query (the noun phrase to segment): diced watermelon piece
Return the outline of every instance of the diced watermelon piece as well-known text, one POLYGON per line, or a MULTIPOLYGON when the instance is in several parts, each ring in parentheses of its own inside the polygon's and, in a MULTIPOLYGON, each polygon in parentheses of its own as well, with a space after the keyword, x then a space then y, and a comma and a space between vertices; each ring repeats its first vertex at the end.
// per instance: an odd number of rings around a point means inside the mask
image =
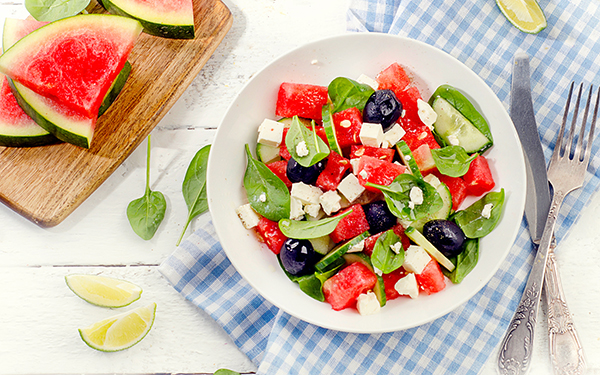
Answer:
POLYGON ((382 276, 384 283, 384 287, 387 300, 392 300, 397 298, 401 295, 395 290, 395 285, 397 281, 406 276, 407 272, 401 267, 387 274, 383 274, 382 276))
POLYGON ((484 156, 480 155, 471 162, 468 172, 462 177, 466 184, 468 194, 478 196, 490 191, 495 185, 495 183, 487 160, 484 156))
POLYGON ((360 140, 359 136, 362 124, 362 114, 355 106, 336 113, 332 115, 336 131, 336 137, 340 148, 344 149, 354 144, 360 144, 360 140), (346 122, 342 123, 345 120, 349 121, 350 125, 346 122))
POLYGON ((417 103, 418 99, 422 99, 421 95, 418 89, 414 86, 409 86, 404 90, 396 94, 397 98, 402 104, 403 111, 405 111, 403 118, 407 118, 422 124, 422 122, 418 114, 418 105, 417 103))
POLYGON ((276 116, 289 117, 297 116, 317 120, 321 120, 322 116, 322 106, 326 104, 328 98, 327 87, 309 84, 305 84, 285 82, 280 85, 276 107, 276 116))
POLYGON ((456 211, 460 206, 465 199, 467 195, 467 188, 466 184, 462 178, 458 177, 452 177, 439 173, 435 173, 436 175, 448 188, 452 197, 452 208, 456 211))
POLYGON ((397 63, 393 63, 387 68, 382 71, 376 76, 376 80, 379 84, 378 88, 379 90, 388 89, 393 91, 397 95, 405 89, 411 82, 408 76, 403 68, 397 63))
POLYGON ((368 182, 380 185, 388 185, 399 175, 405 172, 406 168, 405 166, 393 163, 370 156, 363 156, 359 159, 356 173, 359 183, 367 189, 368 191, 379 192, 379 189, 364 185, 368 182))
POLYGON ((424 143, 412 151, 413 156, 416 163, 419 169, 423 175, 433 172, 436 168, 435 162, 432 156, 431 150, 428 144, 424 143))
POLYGON ((363 252, 370 257, 372 255, 376 241, 384 232, 381 232, 370 236, 364 240, 364 245, 363 252))
POLYGON ((359 158, 364 155, 369 156, 375 157, 381 160, 392 162, 395 154, 395 149, 391 148, 380 148, 361 145, 351 145, 350 159, 359 158))
POLYGON ((352 209, 352 212, 341 220, 337 225, 333 232, 330 234, 330 238, 336 243, 351 239, 368 230, 369 230, 369 225, 362 207, 360 204, 355 204, 334 216, 338 216, 352 209))
POLYGON ((275 254, 279 254, 282 246, 287 239, 287 237, 280 231, 278 223, 265 218, 261 218, 256 228, 256 230, 261 239, 265 242, 270 250, 275 254))
POLYGON ((325 191, 336 190, 341 180, 344 176, 346 172, 350 167, 350 161, 341 156, 335 152, 331 152, 327 160, 327 163, 325 168, 318 177, 315 185, 325 191))
POLYGON ((440 266, 438 262, 433 259, 425 266, 421 274, 415 274, 416 279, 418 284, 419 284, 420 290, 424 291, 428 295, 436 293, 444 289, 446 286, 445 278, 443 274, 440 266))
POLYGON ((282 161, 277 161, 270 163, 266 165, 273 173, 283 181, 288 188, 291 188, 292 184, 292 182, 288 179, 286 171, 287 171, 287 161, 285 160, 280 160, 282 161))
POLYGON ((423 144, 427 144, 430 149, 436 149, 440 147, 432 133, 430 129, 426 125, 407 119, 401 118, 402 126, 406 132, 402 139, 406 142, 408 146, 411 150, 415 150, 423 144))
POLYGON ((402 245, 405 250, 411 245, 410 239, 405 233, 405 228, 399 223, 392 228, 392 229, 395 234, 400 238, 402 245))
POLYGON ((326 280, 323 286, 324 300, 331 304, 332 308, 337 311, 354 306, 359 295, 373 289, 377 281, 377 277, 367 266, 360 262, 354 262, 337 273, 337 274, 326 280))

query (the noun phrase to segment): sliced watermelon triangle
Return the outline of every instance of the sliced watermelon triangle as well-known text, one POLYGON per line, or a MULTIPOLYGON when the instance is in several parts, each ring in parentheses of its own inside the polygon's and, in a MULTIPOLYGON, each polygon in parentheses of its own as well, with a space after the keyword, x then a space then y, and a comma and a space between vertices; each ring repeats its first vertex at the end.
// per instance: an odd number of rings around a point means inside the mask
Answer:
POLYGON ((113 82, 125 64, 137 38, 143 29, 138 21, 129 18, 111 15, 87 14, 70 17, 53 22, 34 31, 22 38, 0 56, 0 72, 39 94, 55 100, 59 103, 89 118, 95 118, 105 96, 110 89, 113 82))

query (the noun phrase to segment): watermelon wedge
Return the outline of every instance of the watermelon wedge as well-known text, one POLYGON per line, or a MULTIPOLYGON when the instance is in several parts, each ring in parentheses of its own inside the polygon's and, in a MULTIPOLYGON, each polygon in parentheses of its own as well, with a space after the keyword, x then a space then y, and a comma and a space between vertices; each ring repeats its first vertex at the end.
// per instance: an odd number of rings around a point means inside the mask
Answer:
POLYGON ((136 19, 141 23, 146 33, 161 37, 177 39, 193 39, 195 35, 193 2, 190 0, 99 0, 100 4, 111 13, 136 19))
POLYGON ((0 72, 37 93, 53 99, 85 117, 92 118, 96 117, 104 98, 124 65, 142 28, 139 22, 129 18, 111 15, 87 14, 66 18, 53 22, 34 31, 22 38, 0 56, 0 72))

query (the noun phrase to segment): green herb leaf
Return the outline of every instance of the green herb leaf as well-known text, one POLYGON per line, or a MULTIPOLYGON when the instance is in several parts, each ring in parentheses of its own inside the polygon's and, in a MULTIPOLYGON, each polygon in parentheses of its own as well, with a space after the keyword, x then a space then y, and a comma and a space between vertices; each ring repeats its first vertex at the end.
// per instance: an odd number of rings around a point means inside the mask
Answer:
POLYGON ((213 374, 216 375, 241 375, 240 373, 227 369, 219 369, 213 374))
POLYGON ((373 88, 368 85, 359 83, 350 79, 342 77, 337 77, 328 85, 328 93, 333 103, 334 108, 333 113, 339 112, 349 108, 355 107, 362 111, 368 99, 374 92, 373 88))
POLYGON ((460 283, 474 268, 478 262, 479 250, 479 239, 468 239, 465 244, 462 252, 454 258, 450 259, 455 266, 454 270, 450 272, 445 269, 441 269, 453 283, 456 284, 460 283))
POLYGON ((400 238, 390 229, 382 234, 377 240, 375 244, 371 259, 373 266, 379 269, 386 274, 391 272, 401 267, 404 262, 405 253, 400 238), (400 243, 400 250, 397 255, 390 247, 400 243))
POLYGON ((410 221, 414 221, 422 218, 441 209, 443 205, 443 201, 439 194, 433 186, 421 179, 410 174, 399 174, 391 184, 386 186, 369 183, 365 185, 377 188, 383 193, 390 212, 399 218, 410 221), (411 207, 410 191, 415 187, 421 190, 423 196, 423 200, 422 204, 415 204, 411 207))
POLYGON ((284 182, 278 177, 263 163, 253 158, 251 153, 247 144, 245 146, 248 162, 243 182, 247 195, 251 207, 264 217, 273 221, 278 221, 285 218, 289 218, 290 214, 290 193, 284 182))
POLYGON ((470 206, 465 209, 455 213, 452 218, 463 231, 468 238, 480 238, 490 233, 496 226, 500 219, 503 209, 505 193, 503 188, 500 192, 492 192, 488 193, 470 206), (488 204, 491 209, 489 217, 482 214, 488 204))
POLYGON ((206 188, 206 176, 208 159, 211 146, 207 144, 197 152, 190 163, 186 172, 182 185, 182 191, 188 210, 188 217, 177 244, 178 247, 190 223, 195 217, 208 210, 208 204, 206 188))
POLYGON ((477 152, 471 155, 467 154, 463 147, 453 145, 431 150, 432 156, 435 162, 435 164, 439 172, 445 175, 453 177, 460 177, 467 173, 471 162, 478 156, 477 152))
POLYGON ((89 4, 91 0, 25 0, 25 6, 29 13, 37 20, 50 22, 54 21, 81 13, 89 4))
POLYGON ((309 167, 324 159, 329 155, 330 151, 327 145, 315 132, 315 124, 313 120, 312 125, 312 131, 305 126, 301 124, 297 116, 294 116, 290 128, 287 133, 285 140, 286 147, 293 158, 296 161, 302 166, 309 167), (303 143, 307 150, 307 154, 302 156, 298 155, 297 146, 302 143, 303 143))
POLYGON ((315 273, 310 275, 302 276, 297 279, 300 288, 304 293, 313 298, 319 301, 324 302, 325 300, 322 288, 323 286, 323 282, 315 273))
POLYGON ((350 214, 353 210, 350 210, 340 215, 314 221, 302 221, 286 219, 281 219, 279 222, 279 228, 284 235, 289 238, 302 239, 312 239, 328 235, 329 234, 334 231, 337 225, 342 219, 350 214))
POLYGON ((164 218, 167 204, 163 194, 157 191, 151 191, 149 186, 150 172, 150 152, 151 148, 150 141, 150 136, 148 136, 147 158, 146 177, 146 188, 144 196, 130 202, 127 208, 127 216, 133 231, 144 240, 150 240, 154 235, 164 218))

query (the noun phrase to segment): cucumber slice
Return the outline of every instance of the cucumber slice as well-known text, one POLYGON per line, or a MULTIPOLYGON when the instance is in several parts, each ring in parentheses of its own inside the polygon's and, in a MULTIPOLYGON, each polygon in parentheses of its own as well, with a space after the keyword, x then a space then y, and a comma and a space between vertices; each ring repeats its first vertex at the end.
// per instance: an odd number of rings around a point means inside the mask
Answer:
POLYGON ((400 140, 396 145, 396 148, 399 154, 402 161, 409 169, 414 176, 418 178, 422 178, 422 175, 412 153, 412 152, 404 140, 400 140))
POLYGON ((323 272, 327 270, 330 265, 335 261, 339 259, 350 250, 353 246, 357 244, 361 241, 365 239, 371 234, 367 231, 338 246, 333 249, 315 265, 315 269, 319 272, 323 272))
POLYGON ((314 251, 322 255, 326 255, 329 251, 331 248, 330 244, 333 243, 328 235, 326 235, 321 237, 316 238, 308 239, 311 243, 313 247, 314 251))
POLYGON ((257 142, 256 150, 256 154, 259 160, 266 164, 277 161, 281 160, 279 153, 280 148, 275 146, 265 145, 257 142))
POLYGON ((430 174, 423 179, 431 185, 435 187, 443 202, 443 206, 437 211, 411 223, 411 227, 412 226, 421 232, 423 227, 426 222, 436 219, 448 219, 451 213, 452 209, 452 197, 448 187, 435 176, 430 174))
POLYGON ((330 148, 341 156, 343 156, 341 148, 337 140, 335 125, 332 116, 330 106, 327 104, 323 106, 322 113, 322 117, 324 129, 327 137, 330 148))
POLYGON ((346 264, 350 264, 356 262, 360 262, 368 267, 375 274, 377 278, 377 282, 373 288, 373 292, 374 292, 379 302, 381 307, 385 306, 387 302, 385 291, 385 287, 384 282, 382 277, 375 272, 371 262, 370 257, 365 254, 361 252, 359 253, 347 253, 343 255, 343 260, 344 258, 346 264))
POLYGON ((432 107, 438 116, 434 126, 436 135, 441 138, 444 144, 449 145, 458 145, 463 147, 467 153, 482 152, 492 145, 492 141, 487 137, 476 127, 459 111, 446 100, 437 96, 433 102, 432 107))
POLYGON ((440 252, 424 237, 422 233, 418 231, 414 226, 410 226, 405 230, 405 234, 414 242, 419 246, 420 246, 426 251, 439 263, 445 268, 452 273, 455 267, 453 263, 440 252))

